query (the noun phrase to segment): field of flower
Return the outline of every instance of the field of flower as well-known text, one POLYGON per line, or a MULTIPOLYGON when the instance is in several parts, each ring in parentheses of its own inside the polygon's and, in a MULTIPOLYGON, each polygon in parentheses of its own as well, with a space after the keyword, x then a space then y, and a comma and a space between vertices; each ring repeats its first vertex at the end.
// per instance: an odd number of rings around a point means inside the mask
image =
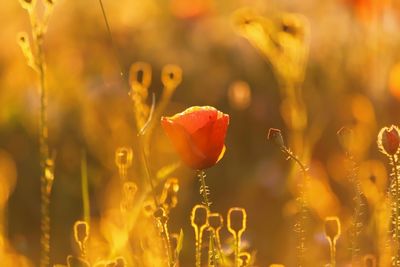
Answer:
POLYGON ((65 0, 6 0, 0 2, 0 154, 0 266, 9 267, 131 267, 262 267, 400 267, 400 0, 118 0, 69 1, 65 0))

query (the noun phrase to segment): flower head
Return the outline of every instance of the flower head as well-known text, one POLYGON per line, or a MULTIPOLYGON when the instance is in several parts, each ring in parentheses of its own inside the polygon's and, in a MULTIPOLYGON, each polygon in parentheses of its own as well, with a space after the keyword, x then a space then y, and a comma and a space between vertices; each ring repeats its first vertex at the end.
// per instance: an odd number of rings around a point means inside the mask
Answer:
POLYGON ((174 146, 183 161, 190 167, 197 170, 209 168, 217 163, 222 157, 225 151, 224 142, 229 121, 229 115, 225 114, 210 106, 195 106, 188 109, 171 117, 162 117, 161 122, 164 130, 174 146))
POLYGON ((383 127, 380 131, 378 135, 378 141, 377 139, 378 146, 382 153, 392 156, 396 154, 398 152, 400 144, 400 129, 396 126, 393 125, 389 127, 383 127))

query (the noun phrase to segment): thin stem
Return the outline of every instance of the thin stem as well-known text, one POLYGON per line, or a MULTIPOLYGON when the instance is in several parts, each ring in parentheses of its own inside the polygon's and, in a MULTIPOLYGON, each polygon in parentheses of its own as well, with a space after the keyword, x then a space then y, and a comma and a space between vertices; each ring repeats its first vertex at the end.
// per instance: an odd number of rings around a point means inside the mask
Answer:
POLYGON ((330 243, 330 257, 331 263, 330 267, 336 267, 336 240, 330 240, 329 245, 330 243))
POLYGON ((105 10, 102 0, 99 0, 99 2, 102 12, 103 17, 107 30, 108 35, 109 37, 113 52, 119 66, 121 78, 125 76, 123 69, 122 64, 119 58, 115 44, 113 38, 110 25, 108 21, 108 19, 105 10))
MULTIPOLYGON (((206 175, 204 170, 200 170, 198 171, 198 175, 200 182, 200 194, 202 194, 204 206, 205 204, 209 211, 212 203, 209 198, 209 189, 207 185, 206 184, 205 179, 206 175)), ((210 235, 210 241, 213 245, 212 252, 210 248, 209 249, 209 253, 211 253, 209 256, 209 263, 214 266, 217 266, 216 252, 215 249, 215 236, 213 232, 211 232, 210 235)))
POLYGON ((39 143, 40 155, 41 177, 40 179, 41 187, 41 248, 40 267, 48 267, 50 263, 49 255, 50 251, 50 213, 49 215, 51 185, 53 181, 47 179, 46 171, 50 171, 49 166, 46 165, 50 159, 49 154, 47 118, 47 106, 48 102, 47 97, 47 91, 45 79, 45 62, 43 48, 43 41, 44 33, 41 28, 37 26, 33 19, 32 30, 34 43, 36 50, 36 58, 39 75, 40 87, 39 86, 40 102, 39 129, 39 143))
POLYGON ((302 267, 305 265, 305 255, 304 253, 306 249, 306 232, 305 227, 308 214, 308 206, 306 193, 307 179, 307 168, 293 152, 285 146, 281 146, 281 150, 286 157, 287 155, 287 159, 291 159, 299 166, 302 171, 303 177, 302 182, 300 188, 300 197, 298 201, 299 209, 298 217, 297 222, 295 226, 295 230, 298 234, 298 238, 297 251, 298 249, 297 258, 297 262, 298 260, 297 266, 302 267))
POLYGON ((352 256, 352 266, 360 266, 361 262, 359 243, 359 240, 363 225, 361 220, 363 205, 362 195, 363 195, 361 188, 360 181, 358 180, 357 173, 358 167, 357 163, 354 158, 354 157, 351 153, 347 151, 346 156, 351 165, 349 173, 349 179, 352 184, 355 193, 355 197, 354 199, 355 205, 353 213, 352 232, 351 250, 352 256))
POLYGON ((399 229, 400 225, 399 223, 400 213, 400 201, 399 197, 400 191, 400 177, 398 167, 398 161, 396 155, 390 155, 390 159, 392 167, 392 176, 393 174, 392 181, 393 185, 392 192, 392 206, 393 204, 392 213, 393 220, 394 234, 394 238, 395 246, 394 244, 395 253, 393 259, 393 263, 392 265, 397 267, 400 266, 400 257, 399 253, 400 247, 400 233, 399 229))
POLYGON ((169 233, 168 228, 167 222, 163 223, 162 224, 162 233, 165 247, 167 252, 168 260, 169 265, 167 266, 171 267, 174 266, 175 261, 174 260, 172 250, 170 243, 169 233))
POLYGON ((237 233, 236 235, 235 233, 234 238, 234 265, 235 267, 239 267, 239 258, 240 242, 240 238, 237 233))
POLYGON ((81 184, 82 194, 83 210, 83 214, 84 220, 89 226, 90 224, 90 205, 89 194, 88 183, 87 164, 87 160, 86 151, 82 149, 81 169, 81 184))
POLYGON ((155 192, 155 186, 154 186, 152 177, 151 172, 146 154, 144 148, 143 143, 142 139, 143 140, 142 135, 139 135, 139 146, 142 158, 143 163, 145 168, 145 174, 146 178, 151 190, 153 199, 156 207, 159 207, 160 205, 160 204, 155 192))
POLYGON ((196 247, 196 253, 195 251, 196 259, 196 267, 201 267, 201 254, 202 240, 202 236, 203 230, 196 227, 195 228, 196 247))
POLYGON ((199 170, 198 175, 200 182, 200 194, 202 195, 204 204, 205 204, 208 209, 210 209, 211 205, 211 203, 209 199, 209 190, 207 185, 206 184, 205 179, 206 175, 204 171, 205 170, 199 170))

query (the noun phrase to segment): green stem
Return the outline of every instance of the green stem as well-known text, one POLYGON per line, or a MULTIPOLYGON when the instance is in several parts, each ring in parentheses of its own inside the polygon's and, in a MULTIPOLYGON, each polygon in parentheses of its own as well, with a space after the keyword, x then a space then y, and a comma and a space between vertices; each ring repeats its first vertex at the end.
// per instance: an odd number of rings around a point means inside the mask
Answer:
MULTIPOLYGON (((198 171, 198 175, 200 182, 200 194, 202 195, 204 204, 210 211, 211 204, 212 204, 209 198, 209 190, 207 185, 206 184, 205 179, 206 175, 204 170, 200 170, 198 171)), ((209 265, 212 266, 216 266, 218 265, 216 257, 215 244, 215 236, 213 232, 211 232, 210 235, 210 243, 212 243, 213 247, 209 249, 209 265)))
POLYGON ((52 181, 48 180, 46 175, 47 165, 47 161, 50 160, 49 153, 47 118, 47 106, 48 102, 47 97, 47 93, 45 79, 45 63, 43 49, 43 32, 37 25, 33 24, 33 29, 34 43, 36 47, 36 58, 39 75, 40 85, 39 91, 40 97, 39 134, 40 163, 41 169, 41 176, 40 180, 41 186, 41 248, 40 267, 45 267, 49 266, 50 260, 49 261, 50 247, 50 213, 49 209, 50 205, 50 196, 52 181))
POLYGON ((240 245, 240 238, 237 233, 236 235, 235 233, 234 240, 234 265, 235 267, 239 267, 239 261, 240 245))
POLYGON ((196 250, 195 254, 196 258, 196 267, 201 267, 201 256, 202 238, 203 230, 201 229, 195 228, 196 246, 196 250))
POLYGON ((332 240, 329 242, 330 246, 330 253, 331 263, 330 267, 336 267, 336 240, 332 240))
POLYGON ((400 225, 399 223, 400 215, 400 201, 399 197, 400 191, 400 177, 398 167, 398 163, 397 159, 395 155, 392 155, 390 158, 391 163, 393 170, 392 169, 393 174, 392 181, 394 184, 394 188, 392 188, 392 200, 393 204, 392 217, 394 217, 394 243, 395 241, 394 247, 395 251, 394 255, 393 260, 394 261, 392 265, 397 267, 400 266, 400 250, 400 233, 399 229, 400 225))
POLYGON ((90 224, 90 203, 89 194, 88 183, 87 164, 87 160, 86 151, 82 149, 81 168, 81 186, 82 192, 83 208, 83 212, 84 222, 85 220, 89 226, 90 224))
POLYGON ((306 232, 305 227, 308 214, 308 206, 306 193, 307 179, 307 168, 293 152, 289 150, 286 146, 281 146, 281 150, 285 156, 286 155, 288 159, 292 159, 301 169, 303 175, 303 179, 300 186, 300 197, 298 203, 300 211, 299 210, 298 217, 296 227, 298 234, 298 241, 297 247, 298 251, 297 256, 297 262, 298 260, 297 266, 302 267, 305 265, 305 260, 306 240, 306 232))

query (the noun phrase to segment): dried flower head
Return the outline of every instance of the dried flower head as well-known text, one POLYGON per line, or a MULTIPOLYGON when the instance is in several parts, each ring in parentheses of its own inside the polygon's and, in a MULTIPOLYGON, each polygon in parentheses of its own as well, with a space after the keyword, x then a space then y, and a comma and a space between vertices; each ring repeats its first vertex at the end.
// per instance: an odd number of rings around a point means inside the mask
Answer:
POLYGON ((203 205, 197 205, 193 207, 191 215, 191 223, 193 227, 197 227, 199 229, 203 229, 208 226, 208 217, 209 211, 207 207, 203 205))
POLYGON ((239 257, 241 264, 240 266, 250 266, 251 261, 251 257, 250 253, 246 252, 241 252, 239 255, 239 257))
POLYGON ((87 240, 89 236, 89 226, 87 222, 83 221, 76 221, 74 225, 74 237, 76 242, 81 245, 82 244, 86 243, 87 240))
POLYGON ((208 220, 210 228, 215 232, 220 230, 223 226, 223 218, 221 214, 217 213, 210 213, 208 216, 208 220))
POLYGON ((138 189, 136 184, 133 182, 125 182, 123 185, 123 190, 126 198, 133 199, 135 196, 138 189))
POLYGON ((267 136, 268 140, 272 140, 274 143, 280 147, 284 147, 284 141, 280 130, 275 128, 270 128, 267 136))
POLYGON ((115 162, 117 166, 117 167, 122 168, 120 167, 126 168, 130 167, 132 162, 133 154, 133 152, 131 148, 127 147, 120 147, 116 150, 115 155, 115 162))
POLYGON ((245 209, 236 207, 232 208, 230 208, 228 212, 227 225, 229 232, 235 235, 239 236, 245 231, 246 227, 247 215, 245 209))
POLYGON ((162 75, 161 79, 163 84, 165 88, 168 92, 172 91, 181 83, 182 79, 182 70, 179 66, 171 64, 167 64, 169 65, 164 66, 162 70, 162 75))
POLYGON ((177 196, 179 189, 179 183, 177 178, 170 178, 165 182, 164 187, 160 198, 160 202, 166 209, 168 211, 173 208, 175 208, 178 202, 178 196, 177 196))
POLYGON ((377 139, 378 147, 382 153, 383 153, 389 156, 392 156, 398 153, 399 149, 400 141, 400 131, 398 127, 394 125, 389 126, 391 127, 383 127, 380 131, 377 139))
POLYGON ((326 237, 332 242, 334 243, 339 237, 341 233, 341 229, 340 220, 335 216, 331 217, 326 217, 325 220, 325 226, 324 224, 325 233, 326 237))

